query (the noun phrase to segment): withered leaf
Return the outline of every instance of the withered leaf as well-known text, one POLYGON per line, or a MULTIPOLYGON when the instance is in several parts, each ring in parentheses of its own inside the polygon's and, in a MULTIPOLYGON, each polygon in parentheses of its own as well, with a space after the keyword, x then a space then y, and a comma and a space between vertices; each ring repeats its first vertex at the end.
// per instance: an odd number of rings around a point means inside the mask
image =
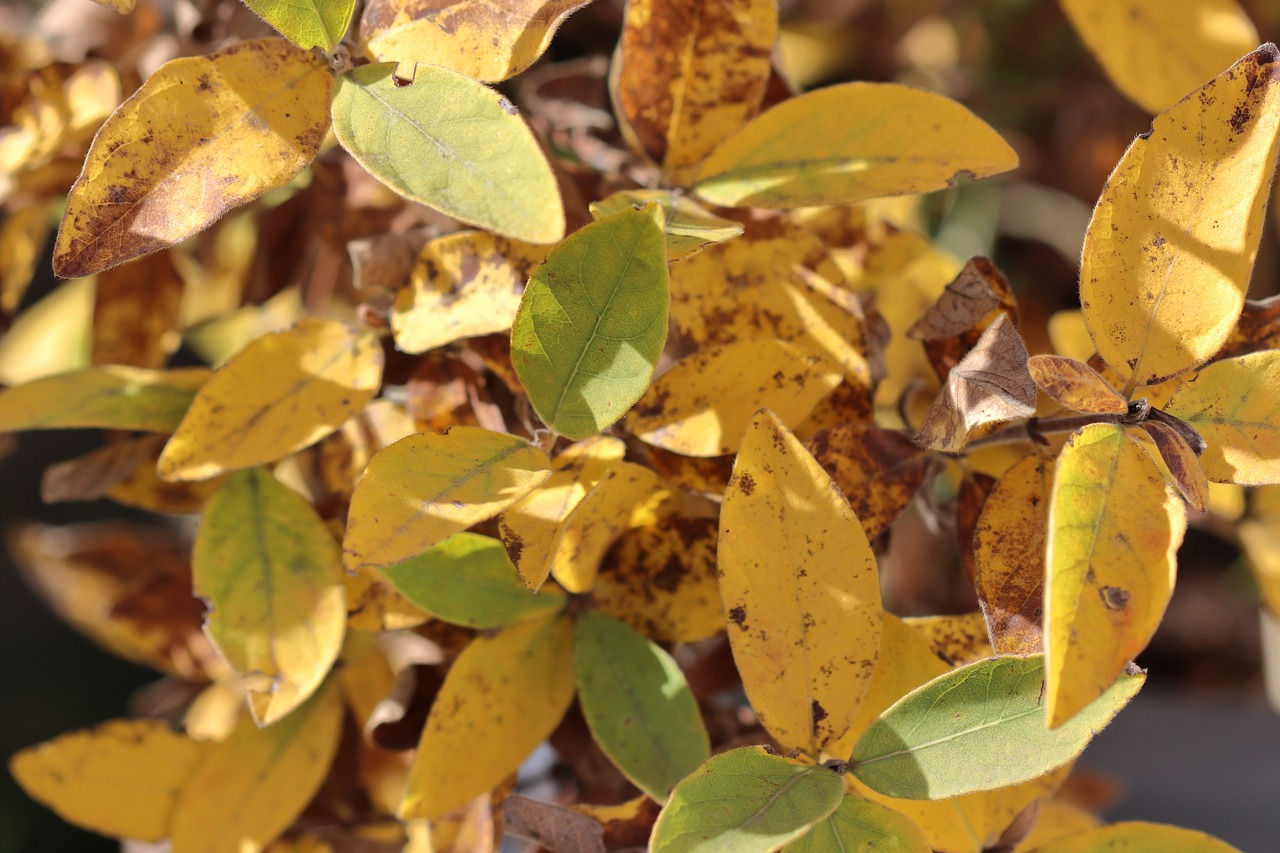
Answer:
POLYGON ((602 853, 606 851, 603 826, 592 818, 561 806, 542 802, 518 794, 505 799, 502 811, 505 830, 509 835, 529 841, 556 853, 602 853))
POLYGON ((1001 315, 993 322, 974 347, 950 372, 942 392, 932 406, 916 439, 919 444, 930 449, 952 453, 961 452, 968 442, 969 433, 980 426, 1035 415, 1036 385, 1027 369, 1028 358, 1025 346, 1007 315, 1001 315))
POLYGON ((952 282, 948 285, 935 303, 908 331, 908 337, 915 340, 934 341, 961 335, 971 329, 996 308, 1004 308, 1014 321, 1018 320, 1016 305, 1010 284, 1003 274, 989 258, 977 256, 970 259, 952 282))
POLYGON ((1069 357, 1053 355, 1037 355, 1029 358, 1027 367, 1040 391, 1068 408, 1081 412, 1123 414, 1128 411, 1128 402, 1107 381, 1104 377, 1088 365, 1069 357))
POLYGON ((984 473, 974 471, 967 473, 960 485, 955 506, 955 530, 961 562, 967 576, 973 581, 976 575, 976 565, 974 549, 974 536, 981 512, 996 482, 996 478, 984 473))
POLYGON ((1173 484, 1189 505, 1201 512, 1206 511, 1209 497, 1207 476, 1196 452, 1177 427, 1163 421, 1148 419, 1139 424, 1144 432, 1151 438, 1163 461, 1173 484))
POLYGON ((44 472, 41 483, 41 498, 45 503, 90 500, 102 497, 118 484, 129 478, 138 467, 148 459, 154 460, 167 440, 165 436, 151 435, 139 438, 111 443, 86 455, 51 465, 44 472))
POLYGON ((929 456, 904 435, 866 424, 850 424, 820 431, 805 442, 805 446, 845 495, 869 538, 873 539, 887 530, 924 481, 929 456))

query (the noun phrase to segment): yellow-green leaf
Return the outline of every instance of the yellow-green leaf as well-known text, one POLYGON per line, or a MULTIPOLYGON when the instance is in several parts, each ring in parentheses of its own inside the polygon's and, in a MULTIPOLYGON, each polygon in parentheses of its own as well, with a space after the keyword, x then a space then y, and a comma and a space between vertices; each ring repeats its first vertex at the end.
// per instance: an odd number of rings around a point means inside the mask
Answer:
POLYGON ((400 62, 409 67, 415 62, 431 62, 486 82, 499 82, 522 72, 544 53, 560 24, 572 12, 588 4, 591 0, 504 0, 498 4, 487 0, 454 0, 442 4, 439 0, 368 0, 361 20, 360 38, 370 56, 380 62, 400 62))
POLYGON ((547 249, 482 232, 471 231, 446 235, 427 244, 419 254, 408 284, 399 291, 390 319, 397 346, 406 352, 419 353, 464 338, 506 331, 511 327, 529 276, 546 255, 547 249))
POLYGON ((588 610, 575 623, 574 658, 581 708, 595 740, 608 757, 638 787, 658 802, 664 802, 677 783, 710 757, 710 742, 697 705, 678 663, 664 650, 616 619, 588 610))
POLYGON ((464 532, 459 533, 412 559, 384 568, 383 572, 401 593, 411 601, 436 617, 452 623, 482 629, 492 628, 535 617, 563 607, 567 599, 559 590, 547 589, 535 594, 524 587, 501 542, 486 536, 464 532))
POLYGON ((740 223, 716 216, 686 196, 670 190, 627 190, 617 192, 600 201, 590 203, 592 217, 598 220, 631 207, 642 207, 651 202, 662 206, 665 217, 667 255, 669 261, 679 260, 698 253, 708 246, 727 241, 742 234, 745 227, 740 223))
POLYGON ((221 472, 276 461, 331 434, 372 399, 382 381, 383 351, 376 335, 367 329, 355 329, 335 321, 306 319, 288 331, 259 338, 234 357, 201 388, 180 426, 162 453, 157 469, 162 477, 176 480, 205 479, 221 472))
POLYGON ((340 551, 328 527, 307 501, 260 468, 237 472, 209 502, 196 537, 192 566, 194 591, 211 605, 205 628, 225 660, 242 679, 255 720, 266 726, 289 714, 317 690, 341 650, 346 623, 345 588, 340 551))
POLYGON ((245 0, 246 4, 282 34, 303 49, 320 48, 327 51, 332 49, 341 41, 351 21, 355 6, 355 0, 245 0))
POLYGON ((684 183, 690 171, 722 141, 757 113, 772 75, 771 58, 778 35, 778 12, 776 0, 724 0, 720 2, 691 4, 669 0, 628 0, 623 29, 610 74, 611 95, 620 126, 632 146, 663 167, 670 182, 684 183))
POLYGON ((836 810, 843 798, 842 778, 832 770, 768 753, 761 747, 745 747, 716 755, 677 785, 653 829, 649 849, 666 853, 767 853, 796 838, 836 810))
POLYGON ((174 732, 166 721, 146 719, 122 719, 103 723, 90 729, 64 734, 50 741, 19 751, 9 761, 9 770, 24 791, 69 822, 106 836, 156 842, 166 837, 177 800, 207 749, 184 735, 174 732))
POLYGON ((472 427, 457 427, 445 434, 426 433, 409 436, 378 452, 370 462, 352 497, 344 545, 346 566, 350 572, 365 567, 381 567, 403 562, 478 522, 488 519, 515 503, 548 478, 550 462, 542 451, 517 437, 472 427))
POLYGON ((570 705, 575 692, 572 621, 564 618, 520 622, 496 635, 478 637, 456 658, 431 708, 399 811, 402 819, 438 817, 489 791, 517 769, 531 751, 553 731, 570 705))
POLYGON ((1099 827, 1063 838, 1037 848, 1034 853, 1108 853, 1112 851, 1158 851, 1162 853, 1240 853, 1239 849, 1199 831, 1173 826, 1134 821, 1099 827))
POLYGON ((685 358, 653 382, 628 419, 627 430, 646 442, 684 455, 706 457, 735 453, 753 416, 762 406, 770 408, 788 428, 795 428, 812 412, 813 408, 843 380, 841 367, 817 354, 780 340, 746 340, 699 351, 685 358))
POLYGON ((1046 675, 1043 656, 990 658, 949 672, 908 693, 869 727, 854 747, 848 769, 858 780, 884 795, 912 799, 943 799, 969 793, 1002 788, 1037 777, 1074 759, 1094 736, 1124 707, 1145 681, 1143 674, 1121 676, 1065 725, 1047 728, 1042 707, 1046 675))
POLYGON ((1162 112, 1260 43, 1258 34, 1244 9, 1234 0, 1061 0, 1061 5, 1079 35, 1098 60, 1117 89, 1152 114, 1162 112))
POLYGON ((625 210, 581 228, 549 253, 546 261, 529 282, 512 329, 512 362, 536 412, 546 424, 569 438, 582 438, 599 432, 618 420, 645 393, 666 339, 669 295, 662 208, 652 205, 642 210, 625 210))
POLYGON ((1280 108, 1280 55, 1274 45, 1264 45, 1154 119, 1150 132, 1135 138, 1105 185, 1086 234, 1081 265, 1081 297, 1083 316, 1098 352, 1129 387, 1155 384, 1203 364, 1227 341, 1239 318, 1265 220, 1265 209, 1276 164, 1280 108))
POLYGON ((1237 358, 1216 362, 1201 370, 1194 379, 1182 385, 1169 400, 1163 411, 1187 422, 1199 432, 1209 446, 1200 459, 1209 480, 1253 486, 1280 483, 1280 398, 1276 395, 1280 384, 1280 350, 1267 350, 1237 358))
POLYGON ((720 144, 699 169, 695 192, 707 201, 726 206, 791 208, 828 204, 845 204, 878 197, 928 192, 956 184, 961 177, 981 178, 1011 170, 1019 164, 1015 151, 989 126, 963 106, 943 96, 896 84, 855 82, 812 91, 771 108, 720 144))
POLYGON ((853 794, 846 794, 839 807, 826 818, 814 826, 802 837, 782 848, 782 853, 828 853, 833 850, 845 853, 929 853, 932 849, 922 831, 912 820, 888 807, 853 794))
POLYGON ((782 745, 815 755, 850 728, 868 685, 880 647, 883 618, 876 561, 861 526, 834 483, 801 444, 773 414, 763 409, 752 421, 738 455, 722 507, 718 564, 732 650, 747 695, 762 724, 782 745))
POLYGON ((531 243, 552 243, 563 237, 565 225, 559 190, 551 168, 529 128, 504 97, 468 76, 436 65, 420 64, 412 73, 412 83, 396 78, 394 63, 363 66, 339 77, 332 105, 333 129, 341 145, 378 180, 409 200, 420 202, 469 224, 531 243))
POLYGON ((1047 575, 1044 614, 1047 687, 1043 701, 1050 726, 1060 726, 1110 688, 1130 660, 1145 647, 1160 622, 1172 592, 1176 569, 1175 555, 1186 529, 1185 507, 1142 446, 1119 425, 1094 423, 1073 435, 1059 457, 1051 493, 1047 541, 1047 575))
POLYGON ((101 366, 40 379, 0 393, 0 431, 92 427, 162 433, 174 431, 181 422, 198 390, 209 380, 211 372, 203 368, 182 368, 164 371, 120 366, 101 366))
POLYGON ((82 172, 70 192, 54 252, 54 271, 62 277, 81 277, 174 244, 200 231, 228 211, 290 181, 315 158, 329 126, 327 107, 333 88, 333 76, 324 60, 279 38, 241 42, 207 57, 180 57, 163 65, 109 117, 93 141, 82 172))
POLYGON ((339 744, 344 707, 337 684, 328 684, 295 712, 269 727, 261 728, 244 719, 228 739, 209 749, 180 795, 170 829, 172 849, 200 853, 243 853, 247 850, 261 850, 294 823, 325 780, 339 744))

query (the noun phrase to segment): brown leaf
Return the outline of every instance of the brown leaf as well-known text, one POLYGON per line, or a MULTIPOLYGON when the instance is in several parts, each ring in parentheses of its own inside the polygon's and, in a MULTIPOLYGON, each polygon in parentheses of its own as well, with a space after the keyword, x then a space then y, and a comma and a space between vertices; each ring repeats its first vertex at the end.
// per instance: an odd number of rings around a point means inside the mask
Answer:
POLYGON ((974 536, 982 509, 996 482, 995 478, 977 471, 967 473, 960 485, 955 507, 955 529, 962 566, 971 582, 975 580, 977 570, 974 551, 974 536))
POLYGON ((1009 282, 990 260, 984 257, 973 257, 929 309, 907 332, 908 337, 923 341, 926 354, 936 374, 945 382, 950 370, 973 348, 983 332, 1003 313, 1016 323, 1019 318, 1016 300, 1009 282))
POLYGON ((1040 391, 1068 408, 1081 412, 1123 414, 1128 411, 1128 402, 1107 381, 1104 377, 1088 365, 1068 357, 1053 355, 1037 355, 1029 358, 1027 367, 1040 391))
POLYGON ((646 460, 650 467, 665 479, 686 489, 706 494, 719 495, 723 493, 731 476, 734 459, 733 455, 705 458, 684 456, 658 447, 649 446, 645 448, 647 456, 646 460))
POLYGON ((1207 511, 1208 496, 1208 480, 1198 454, 1175 426, 1160 420, 1148 419, 1139 425, 1153 441, 1166 467, 1172 482, 1189 505, 1201 512, 1207 511))
POLYGON ((1009 318, 1002 314, 993 322, 974 347, 950 372, 941 394, 934 402, 916 439, 924 447, 950 453, 960 453, 967 444, 969 433, 980 426, 1035 415, 1036 386, 1027 369, 1027 354, 1025 346, 1009 318))
POLYGON ((502 810, 506 830, 510 835, 535 843, 554 853, 605 853, 604 828, 600 823, 590 817, 560 806, 542 802, 518 794, 505 799, 502 810))
POLYGON ((573 810, 599 821, 604 826, 604 841, 607 851, 635 851, 645 849, 662 805, 643 795, 617 805, 599 806, 584 804, 570 806, 573 810))
POLYGON ((863 424, 850 424, 821 431, 805 442, 805 446, 845 495, 863 527, 868 539, 873 539, 888 529, 901 511, 910 501, 922 483, 926 474, 928 455, 902 434, 863 424))
POLYGON ((91 500, 102 497, 118 484, 128 478, 144 461, 151 460, 152 466, 168 437, 160 435, 149 435, 140 438, 112 443, 89 454, 49 466, 44 472, 41 484, 41 498, 46 503, 91 500))
POLYGON ((1044 458, 1032 453, 1013 466, 999 478, 988 497, 974 532, 975 587, 996 654, 1033 654, 1043 650, 1042 625, 1050 477, 1044 458))
POLYGON ((184 284, 175 269, 169 251, 164 251, 114 268, 99 275, 96 283, 92 333, 92 364, 119 364, 150 368, 162 368, 179 343, 179 310, 184 284))

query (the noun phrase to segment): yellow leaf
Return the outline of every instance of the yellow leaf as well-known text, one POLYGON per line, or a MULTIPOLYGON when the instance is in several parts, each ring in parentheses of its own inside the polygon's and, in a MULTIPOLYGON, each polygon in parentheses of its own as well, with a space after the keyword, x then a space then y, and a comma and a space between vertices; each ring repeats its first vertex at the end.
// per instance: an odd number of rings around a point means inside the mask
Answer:
POLYGON ((378 571, 371 567, 364 567, 345 575, 348 627, 353 630, 368 632, 392 631, 413 628, 426 622, 432 617, 401 593, 378 571))
POLYGON ((1107 853, 1111 851, 1126 851, 1147 850, 1162 853, 1241 853, 1237 848, 1201 832, 1174 826, 1132 821, 1100 827, 1060 839, 1037 849, 1036 853, 1107 853))
POLYGON ((1047 328, 1048 336, 1056 354, 1086 363, 1096 351, 1081 311, 1074 309, 1057 311, 1049 317, 1047 328))
POLYGON ((1158 113, 1168 108, 1260 43, 1258 34, 1244 9, 1234 0, 1062 0, 1062 6, 1075 29, 1119 90, 1150 113, 1158 113))
POLYGON ((24 791, 69 822, 106 836, 157 842, 168 835, 170 819, 183 788, 206 752, 194 741, 174 731, 165 720, 123 719, 103 723, 90 729, 64 734, 50 741, 17 752, 9 761, 9 770, 24 791))
POLYGON ((228 676, 210 684, 195 697, 182 718, 183 729, 191 739, 201 742, 221 742, 228 739, 247 712, 244 688, 236 677, 228 676))
POLYGON ((349 634, 346 639, 342 653, 340 666, 335 669, 335 675, 342 690, 344 698, 357 727, 368 735, 368 725, 380 703, 391 695, 396 688, 397 674, 377 638, 369 634, 349 634))
POLYGON ((81 277, 174 244, 198 232, 230 210, 290 181, 315 158, 329 126, 328 107, 334 83, 326 61, 281 39, 241 42, 209 56, 175 59, 160 67, 106 122, 90 147, 81 176, 72 187, 55 247, 54 269, 62 277, 81 277))
POLYGON ((994 652, 988 636, 985 620, 980 611, 962 614, 915 617, 909 617, 903 620, 928 641, 933 652, 942 660, 954 666, 966 665, 993 656, 994 652))
POLYGON ((43 253, 51 227, 48 205, 32 204, 13 211, 7 216, 0 228, 0 310, 10 315, 15 312, 25 293, 43 253))
POLYGON ((457 427, 445 434, 414 434, 375 454, 353 494, 344 544, 347 571, 395 564, 415 556, 455 533, 493 516, 515 503, 548 478, 550 463, 544 453, 521 438, 472 427, 457 427))
POLYGON ((552 472, 545 482, 502 514, 499 520, 499 531, 505 547, 525 586, 536 592, 549 575, 561 524, 584 497, 625 453, 625 445, 617 438, 597 436, 571 445, 559 454, 552 464, 552 472))
POLYGON ((1087 810, 1058 799, 1051 799, 1040 803, 1039 813, 1031 830, 1012 853, 1031 853, 1052 842, 1100 826, 1099 818, 1087 810))
POLYGON ((1226 342, 1239 318, 1261 235, 1277 153, 1277 133, 1280 128, 1280 59, 1274 46, 1266 44, 1154 119, 1151 131, 1135 139, 1107 181, 1086 234, 1081 265, 1081 300, 1084 318, 1099 353, 1130 388, 1158 383, 1203 364, 1226 342))
POLYGON ((782 341, 767 340, 748 340, 701 350, 682 360, 654 381, 628 418, 627 429, 645 442, 685 455, 707 457, 736 453, 746 429, 757 409, 768 406, 791 429, 808 417, 815 405, 841 382, 842 374, 839 366, 816 354, 782 341))
POLYGON ((696 642, 713 636, 724 629, 724 612, 720 597, 716 569, 717 521, 711 518, 672 517, 656 525, 636 528, 623 533, 604 559, 592 591, 592 601, 597 609, 626 623, 656 642, 696 642))
POLYGON ((679 184, 691 177, 690 171, 722 141, 757 113, 772 75, 771 58, 778 32, 778 12, 775 0, 729 0, 725 2, 691 4, 669 0, 631 0, 627 4, 623 30, 610 74, 611 94, 620 127, 634 147, 665 168, 669 181, 679 184))
POLYGON ((110 499, 122 505, 159 513, 182 514, 193 514, 201 512, 209 498, 222 486, 229 475, 225 474, 204 481, 168 482, 160 479, 156 471, 156 465, 168 436, 150 436, 150 442, 146 448, 147 455, 130 474, 111 486, 106 494, 110 499))
POLYGON ((338 746, 344 709, 339 689, 331 684, 321 689, 308 702, 277 723, 262 729, 245 719, 227 740, 209 748, 179 797, 170 830, 172 849, 197 853, 242 853, 263 848, 293 823, 313 797, 327 775, 338 746))
POLYGON ((1128 410, 1127 400, 1114 390, 1106 379, 1084 363, 1068 357, 1049 355, 1035 355, 1028 359, 1027 366, 1040 391, 1068 408, 1083 412, 1125 414, 1128 410))
POLYGON ((591 0, 505 0, 499 4, 485 0, 456 0, 443 4, 434 0, 369 0, 360 22, 360 39, 369 55, 377 62, 400 62, 410 66, 419 61, 441 65, 485 82, 500 82, 525 70, 545 52, 556 30, 570 13, 588 4, 591 0))
POLYGON ((373 398, 382 380, 383 352, 376 335, 367 329, 356 330, 336 321, 306 319, 288 331, 259 338, 234 357, 203 386, 159 460, 158 471, 162 478, 176 480, 204 479, 220 473, 275 461, 326 437, 373 398))
POLYGON ((94 283, 92 279, 80 279, 62 284, 48 295, 22 312, 0 340, 0 383, 11 386, 20 385, 46 377, 87 367, 90 363, 92 318, 94 301, 94 283))
POLYGON ((518 768, 531 751, 552 732, 568 708, 576 690, 572 657, 573 624, 569 618, 521 622, 494 636, 476 638, 453 663, 428 717, 399 814, 402 819, 437 817, 494 788, 518 768))
POLYGON ((876 561, 861 526, 835 484, 775 415, 762 409, 753 420, 738 455, 722 507, 718 565, 733 654, 748 697, 762 724, 783 746, 816 754, 849 730, 868 685, 879 650, 883 618, 876 561))
POLYGON ((943 96, 897 84, 854 82, 812 91, 779 103, 724 140, 700 166, 694 191, 709 202, 724 206, 792 208, 828 204, 846 204, 879 197, 923 193, 954 185, 960 178, 979 179, 1016 168, 1017 154, 993 129, 959 103, 943 96))
POLYGON ((100 5, 122 15, 132 12, 136 4, 136 0, 93 0, 100 5))
POLYGON ((211 605, 205 629, 230 667, 243 679, 251 710, 260 725, 267 726, 293 711, 320 686, 341 649, 346 620, 341 554, 328 529, 309 503, 260 468, 236 473, 210 501, 202 519, 194 547, 192 565, 194 592, 211 605))
POLYGON ((633 463, 619 462, 608 470, 567 516, 558 529, 551 559, 551 574, 570 593, 588 592, 594 584, 599 565, 610 545, 627 529, 656 523, 661 516, 660 508, 672 497, 663 479, 649 469, 633 463))
POLYGON ((93 427, 163 433, 172 431, 180 423, 197 391, 209 380, 210 372, 202 368, 183 368, 161 371, 121 366, 102 366, 40 379, 0 393, 0 431, 62 428, 93 427))
POLYGON ((546 256, 547 248, 479 231, 465 231, 444 236, 428 243, 419 254, 408 284, 399 291, 390 319, 397 346, 406 352, 419 353, 464 338, 507 331, 515 317, 528 278, 546 256))
POLYGON ((1123 428, 1114 424, 1093 424, 1072 435, 1058 460, 1050 503, 1047 543, 1047 591, 1045 602, 1046 709, 1049 727, 1057 727, 1108 689, 1132 659, 1145 647, 1160 622, 1173 590, 1177 553, 1186 525, 1185 506, 1167 485, 1151 457, 1123 428))
POLYGON ((1261 520, 1247 520, 1240 525, 1238 530, 1244 554, 1253 573, 1264 606, 1273 614, 1280 615, 1280 519, 1269 518, 1261 520))

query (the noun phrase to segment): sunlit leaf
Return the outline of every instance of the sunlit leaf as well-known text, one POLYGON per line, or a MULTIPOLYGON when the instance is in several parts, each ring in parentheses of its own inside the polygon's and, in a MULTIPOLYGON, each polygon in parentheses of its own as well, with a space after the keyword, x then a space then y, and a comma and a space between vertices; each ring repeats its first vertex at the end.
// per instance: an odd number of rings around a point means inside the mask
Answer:
POLYGON ((1073 759, 1136 693, 1146 678, 1141 675, 1124 675, 1070 721, 1054 729, 1046 728, 1042 699, 1045 686, 1044 658, 1038 656, 994 658, 954 670, 914 690, 885 712, 859 739, 850 759, 850 771, 862 782, 889 796, 919 799, 940 799, 977 791, 996 789, 1034 778, 1073 759), (974 755, 986 756, 981 762, 973 760, 974 755))
POLYGON ((743 0, 691 5, 670 0, 628 0, 620 42, 610 74, 611 94, 619 124, 632 146, 663 167, 670 181, 684 183, 692 171, 718 144, 756 114, 765 95, 772 72, 771 59, 778 33, 778 12, 775 0, 743 0))
POLYGON ((597 743, 628 779, 659 802, 664 802, 677 783, 710 757, 710 741, 695 700, 677 663, 663 649, 613 618, 589 610, 576 620, 574 639, 574 658, 581 708, 597 743))
POLYGON ((395 76, 395 64, 368 65, 339 76, 332 107, 334 133, 344 148, 374 176, 401 195, 473 225, 531 243, 552 243, 562 238, 565 226, 560 194, 549 164, 529 129, 507 100, 478 81, 450 69, 424 63, 415 67, 409 84, 395 76))
POLYGON ((491 637, 481 636, 474 640, 453 663, 429 714, 400 809, 401 819, 438 816, 493 788, 518 768, 530 752, 554 730, 574 697, 575 683, 572 662, 573 624, 565 618, 520 622, 491 637))
POLYGON ((346 624, 341 553, 329 529, 308 502, 259 467, 236 473, 211 500, 204 514, 194 546, 192 568, 195 593, 210 603, 206 629, 224 658, 243 681, 254 717, 262 725, 272 724, 295 709, 317 690, 340 652, 346 624))
POLYGON ((45 743, 21 750, 9 759, 9 771, 28 795, 54 810, 60 817, 78 826, 112 837, 156 841, 166 837, 177 800, 208 748, 175 731, 164 720, 124 719, 105 722, 93 728, 65 734, 45 743))
POLYGON ((1128 402, 1104 378, 1085 363, 1064 356, 1044 355, 1034 355, 1029 358, 1027 366, 1040 391, 1068 408, 1083 412, 1123 414, 1128 411, 1128 402))
POLYGON ((305 319, 288 331, 259 338, 225 364, 201 389, 160 458, 157 471, 166 479, 202 479, 223 472, 275 461, 330 434, 374 397, 382 380, 383 352, 376 335, 367 329, 357 330, 336 321, 305 319))
POLYGON ((160 67, 103 125, 87 155, 83 172, 70 192, 54 254, 54 272, 63 277, 85 276, 178 242, 200 231, 228 211, 290 181, 315 158, 329 125, 327 107, 334 81, 326 61, 277 38, 237 43, 209 56, 177 58, 160 67))
POLYGON ((932 849, 920 828, 909 818, 885 806, 852 794, 846 794, 839 807, 822 821, 815 825, 804 835, 782 848, 782 853, 826 853, 831 850, 846 853, 879 853, 884 850, 899 853, 929 853, 932 849))
POLYGON ((741 223, 719 217, 711 213, 688 197, 674 191, 662 190, 625 190, 614 193, 602 200, 589 204, 593 218, 601 219, 631 207, 642 207, 649 203, 658 203, 664 210, 667 253, 669 261, 680 260, 701 251, 708 246, 727 241, 742 234, 745 228, 741 223))
POLYGON ((521 582, 501 542, 478 534, 463 532, 454 535, 419 555, 406 561, 385 567, 382 571, 408 599, 434 616, 456 624, 477 628, 494 628, 540 615, 564 606, 566 599, 558 590, 546 589, 536 594, 529 591, 521 582))
POLYGON ((103 366, 41 379, 0 393, 0 431, 90 427, 164 433, 174 431, 183 419, 197 392, 210 378, 211 372, 202 368, 182 368, 164 371, 120 366, 103 366))
POLYGON ((1111 851, 1150 850, 1165 853, 1240 853, 1239 849, 1199 831, 1172 826, 1135 821, 1100 827, 1054 841, 1036 849, 1036 853, 1107 853, 1111 851))
POLYGON ((734 657, 748 697, 763 726, 784 746, 815 754, 849 730, 867 687, 879 650, 883 617, 875 558, 858 520, 826 473, 778 419, 764 409, 754 419, 743 442, 722 507, 718 561, 722 593, 734 657), (841 625, 840 631, 825 630, 823 626, 841 625))
POLYGON ((877 197, 927 192, 953 185, 961 178, 984 178, 1017 167, 1017 154, 996 132, 962 105, 944 96, 896 84, 856 82, 819 89, 785 101, 767 111, 722 142, 699 168, 695 193, 716 205, 788 208, 851 203, 877 197))
POLYGON ((1280 58, 1274 45, 1263 46, 1154 119, 1151 131, 1136 138, 1109 178, 1096 206, 1084 243, 1080 278, 1083 315, 1098 352, 1130 387, 1157 383, 1203 364, 1226 342, 1240 314, 1264 224, 1264 213, 1276 164, 1280 109, 1280 58))
POLYGON ((203 853, 239 853, 247 849, 261 849, 292 825, 325 780, 338 747, 344 708, 337 685, 327 685, 295 711, 267 728, 259 728, 250 720, 244 719, 228 739, 209 749, 180 795, 169 833, 173 849, 203 853))
POLYGON ((1120 425, 1094 423, 1073 435, 1059 457, 1052 487, 1047 536, 1047 589, 1044 612, 1047 685, 1044 701, 1050 726, 1059 726, 1109 688, 1131 660, 1146 646, 1162 617, 1172 593, 1178 549, 1187 523, 1184 504, 1168 487, 1151 457, 1120 425))
POLYGON ((1199 460, 1210 480, 1254 486, 1280 483, 1280 399, 1275 392, 1280 386, 1280 351, 1268 350, 1237 358, 1216 362, 1201 370, 1196 377, 1179 388, 1164 408, 1167 413, 1183 420, 1196 429, 1209 445, 1199 460))
POLYGON ((648 386, 666 339, 669 292, 661 208, 654 204, 642 210, 628 209, 583 227, 550 252, 545 263, 529 282, 512 329, 512 362, 535 410, 545 423, 569 438, 582 438, 600 432, 620 418, 639 399, 648 386))
POLYGON ((943 661, 953 666, 965 665, 993 656, 994 652, 990 643, 984 618, 981 612, 974 611, 969 613, 913 617, 907 617, 902 621, 926 639, 934 653, 943 661))
POLYGON ((246 4, 281 33, 303 49, 319 48, 328 51, 337 46, 346 32, 354 12, 355 0, 269 0, 245 0, 246 4))
POLYGON ((444 4, 435 0, 368 0, 361 20, 360 37, 371 57, 380 62, 400 62, 410 66, 415 62, 431 62, 486 82, 499 82, 522 72, 543 54, 561 23, 572 12, 588 4, 591 0, 505 0, 499 4, 482 0, 453 0, 444 4))
POLYGON ((767 853, 796 838, 834 812, 843 800, 843 784, 839 775, 829 769, 772 755, 759 747, 745 747, 716 755, 677 785, 654 827, 649 849, 685 853, 767 853))
POLYGON ((1061 5, 1077 32, 1118 89, 1150 113, 1158 113, 1168 108, 1257 45, 1261 41, 1245 10, 1233 0, 1061 0, 1061 5))

